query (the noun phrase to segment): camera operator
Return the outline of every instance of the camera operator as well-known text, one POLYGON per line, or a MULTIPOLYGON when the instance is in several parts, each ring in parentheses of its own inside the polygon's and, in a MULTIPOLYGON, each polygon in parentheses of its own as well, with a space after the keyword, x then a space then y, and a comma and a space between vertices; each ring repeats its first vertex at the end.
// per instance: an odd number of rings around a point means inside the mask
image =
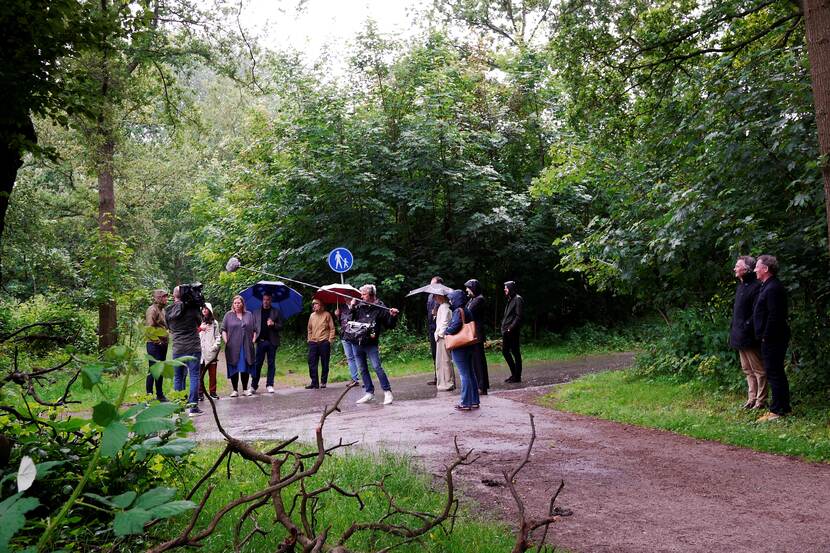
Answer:
POLYGON ((201 343, 199 333, 199 326, 201 322, 201 307, 204 303, 201 293, 201 284, 196 284, 176 286, 173 291, 174 303, 166 308, 165 317, 167 325, 173 344, 172 354, 174 359, 187 356, 194 358, 186 362, 186 366, 176 366, 174 374, 174 391, 184 390, 186 375, 190 378, 188 401, 190 408, 190 416, 198 416, 204 412, 198 408, 198 396, 200 376, 201 343))

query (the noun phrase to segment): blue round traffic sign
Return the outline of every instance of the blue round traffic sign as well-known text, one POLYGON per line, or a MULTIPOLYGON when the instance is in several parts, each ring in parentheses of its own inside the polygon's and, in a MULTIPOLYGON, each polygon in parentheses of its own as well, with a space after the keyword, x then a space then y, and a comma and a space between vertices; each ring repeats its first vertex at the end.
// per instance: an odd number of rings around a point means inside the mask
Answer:
POLYGON ((332 270, 338 273, 344 273, 351 269, 353 262, 353 255, 346 247, 338 247, 331 251, 328 256, 328 264, 332 270))

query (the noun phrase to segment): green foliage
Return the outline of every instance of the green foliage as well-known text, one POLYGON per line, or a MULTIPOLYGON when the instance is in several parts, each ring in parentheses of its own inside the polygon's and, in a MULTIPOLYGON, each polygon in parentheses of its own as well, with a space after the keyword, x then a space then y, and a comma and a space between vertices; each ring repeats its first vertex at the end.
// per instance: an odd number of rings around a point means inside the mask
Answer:
MULTIPOLYGON (((0 300, 0 336, 38 322, 46 322, 55 323, 55 326, 34 328, 26 334, 35 334, 43 338, 33 340, 30 347, 23 351, 38 356, 48 355, 67 345, 81 353, 91 353, 96 346, 96 321, 93 314, 61 297, 49 297, 38 295, 25 302, 20 302, 9 299, 0 300)), ((4 366, 0 361, 0 367, 4 366)))
POLYGON ((653 343, 646 346, 645 351, 637 357, 637 371, 644 375, 666 375, 675 377, 679 382, 695 379, 709 380, 718 385, 736 389, 741 385, 740 371, 736 371, 737 352, 728 346, 729 327, 730 321, 724 314, 724 310, 710 306, 706 308, 691 308, 671 312, 671 326, 664 329, 663 335, 653 343))
MULTIPOLYGON (((32 396, 15 397, 13 382, 6 382, 0 390, 9 401, 10 410, 0 416, 0 434, 14 440, 9 462, 0 469, 0 517, 3 521, 2 545, 11 540, 11 545, 38 542, 38 549, 53 548, 101 547, 119 542, 123 547, 125 536, 144 533, 144 523, 177 515, 193 508, 193 503, 174 499, 175 490, 158 485, 175 477, 197 444, 184 436, 193 427, 180 403, 139 403, 125 409, 121 408, 132 369, 146 367, 144 359, 125 346, 115 346, 93 363, 68 366, 62 370, 81 373, 74 386, 89 390, 99 388, 106 397, 93 407, 91 420, 73 416, 67 406, 47 407, 35 402, 32 396), (120 374, 120 390, 115 397, 104 385, 106 380, 120 374), (82 493, 107 507, 91 505, 82 500, 82 493)), ((37 369, 20 368, 24 373, 37 369)))

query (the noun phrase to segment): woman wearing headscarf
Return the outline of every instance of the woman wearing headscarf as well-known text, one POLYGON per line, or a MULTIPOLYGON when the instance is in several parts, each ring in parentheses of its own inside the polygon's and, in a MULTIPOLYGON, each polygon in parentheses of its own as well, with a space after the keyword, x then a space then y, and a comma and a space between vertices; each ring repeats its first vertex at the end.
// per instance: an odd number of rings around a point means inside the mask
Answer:
POLYGON ((209 379, 208 392, 213 399, 219 399, 217 392, 217 366, 218 354, 221 343, 221 335, 218 324, 214 317, 212 303, 206 302, 202 309, 202 322, 199 327, 199 331, 201 347, 201 367, 199 389, 199 401, 203 401, 205 393, 204 377, 207 373, 209 379))
POLYGON ((480 395, 487 395, 489 387, 489 379, 487 363, 484 346, 486 338, 484 331, 484 325, 486 317, 486 302, 482 292, 482 287, 478 280, 474 279, 470 279, 464 284, 466 288, 466 293, 469 299, 466 306, 476 324, 476 332, 479 342, 473 346, 472 355, 472 365, 476 378, 480 395))
POLYGON ((246 310, 244 300, 241 296, 237 295, 233 297, 232 310, 225 314, 222 324, 222 337, 226 345, 227 374, 232 384, 233 390, 229 397, 238 397, 238 383, 241 375, 244 396, 252 396, 252 391, 248 387, 249 374, 253 371, 254 357, 254 343, 256 339, 254 328, 255 322, 252 313, 246 310))
MULTIPOLYGON (((472 368, 472 356, 474 344, 453 349, 451 353, 454 362, 458 369, 461 380, 461 392, 459 404, 455 406, 455 410, 466 411, 479 407, 480 402, 477 382, 475 374, 472 368)), ((470 322, 472 315, 471 311, 464 307, 465 293, 459 290, 453 290, 448 296, 450 307, 453 311, 451 320, 442 336, 456 334, 460 332, 465 322, 470 322)))
POLYGON ((434 335, 436 346, 435 365, 437 390, 442 391, 448 391, 455 389, 455 376, 452 358, 450 353, 446 348, 444 337, 447 328, 452 318, 452 313, 446 296, 433 294, 432 297, 437 306, 435 321, 436 329, 434 335))

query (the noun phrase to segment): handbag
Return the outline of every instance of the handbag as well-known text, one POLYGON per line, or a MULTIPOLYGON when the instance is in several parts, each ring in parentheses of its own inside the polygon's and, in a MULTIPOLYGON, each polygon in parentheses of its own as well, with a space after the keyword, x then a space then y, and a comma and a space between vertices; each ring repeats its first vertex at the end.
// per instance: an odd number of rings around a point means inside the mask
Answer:
POLYGON ((365 342, 367 338, 374 337, 376 332, 374 323, 367 323, 355 321, 348 321, 343 328, 343 339, 361 345, 365 342))
POLYGON ((460 307, 461 313, 462 326, 458 333, 454 334, 446 334, 444 338, 445 347, 449 351, 459 348, 475 344, 479 342, 476 331, 476 325, 475 321, 465 322, 464 309, 460 307))

